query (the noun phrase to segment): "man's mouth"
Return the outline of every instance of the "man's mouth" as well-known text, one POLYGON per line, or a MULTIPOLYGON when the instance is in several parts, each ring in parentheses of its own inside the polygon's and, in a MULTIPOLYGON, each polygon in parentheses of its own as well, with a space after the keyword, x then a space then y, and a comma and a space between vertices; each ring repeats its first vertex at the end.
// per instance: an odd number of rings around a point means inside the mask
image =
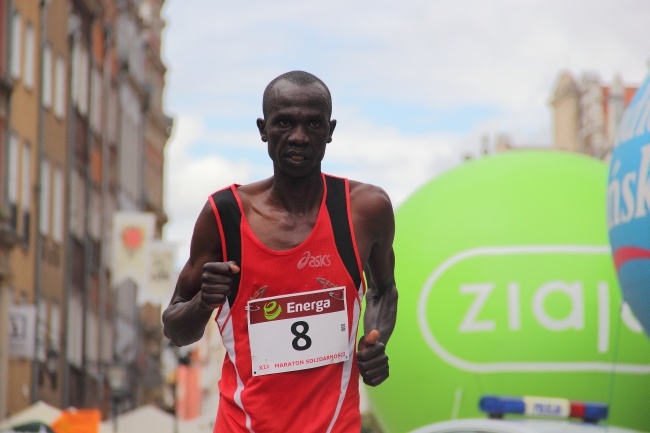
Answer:
POLYGON ((306 155, 302 154, 291 153, 287 155, 288 159, 292 161, 293 162, 297 162, 295 163, 301 162, 307 159, 306 155))

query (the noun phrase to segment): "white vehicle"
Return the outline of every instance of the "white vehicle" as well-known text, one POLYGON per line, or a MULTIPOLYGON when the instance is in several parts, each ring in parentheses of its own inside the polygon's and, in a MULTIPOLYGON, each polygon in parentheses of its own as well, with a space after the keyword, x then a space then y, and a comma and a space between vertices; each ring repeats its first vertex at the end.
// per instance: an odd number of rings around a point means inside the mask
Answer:
POLYGON ((619 427, 602 425, 598 423, 607 419, 608 409, 607 405, 600 403, 576 402, 563 399, 539 397, 511 397, 483 396, 479 405, 482 411, 487 413, 490 418, 480 419, 462 419, 439 422, 420 427, 408 433, 645 433, 640 431, 619 427), (520 418, 514 419, 503 419, 506 414, 515 414, 521 416, 546 417, 533 419, 520 418))

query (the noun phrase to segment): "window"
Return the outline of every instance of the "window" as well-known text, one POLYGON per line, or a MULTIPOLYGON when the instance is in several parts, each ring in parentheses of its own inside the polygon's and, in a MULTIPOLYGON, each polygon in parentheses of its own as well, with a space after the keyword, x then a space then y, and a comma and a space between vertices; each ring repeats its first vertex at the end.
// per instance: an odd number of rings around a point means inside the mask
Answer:
POLYGON ((86 200, 85 193, 86 189, 83 175, 75 169, 72 174, 71 185, 71 205, 70 228, 71 232, 79 239, 83 239, 85 235, 86 219, 86 200))
POLYGON ((19 148, 19 138, 12 132, 9 139, 8 170, 8 199, 10 203, 17 204, 18 200, 18 190, 19 180, 18 176, 19 148))
POLYGON ((20 147, 18 137, 12 132, 9 139, 8 168, 8 196, 10 215, 10 226, 15 230, 17 230, 18 210, 18 194, 20 181, 18 168, 20 147))
MULTIPOLYGON (((135 197, 139 197, 143 176, 142 170, 143 166, 142 153, 142 148, 139 146, 127 146, 123 145, 120 149, 119 156, 119 165, 121 169, 118 174, 125 194, 135 204, 135 197)), ((138 143, 138 125, 142 123, 141 112, 138 108, 139 102, 137 96, 133 90, 128 88, 124 88, 120 90, 120 104, 123 109, 121 113, 120 133, 121 135, 120 139, 121 143, 138 143)))
POLYGON ((88 112, 88 89, 89 85, 88 81, 89 75, 89 59, 88 52, 85 46, 81 45, 80 49, 79 80, 78 82, 79 86, 79 103, 78 105, 79 111, 82 115, 86 115, 88 112))
POLYGON ((100 72, 97 68, 93 68, 91 75, 91 124, 92 127, 95 132, 99 132, 101 127, 102 105, 102 76, 100 72))
POLYGON ((36 358, 43 363, 46 359, 46 348, 44 343, 46 340, 47 332, 47 328, 48 324, 46 320, 47 314, 47 304, 42 299, 38 304, 38 317, 41 319, 37 321, 38 325, 36 332, 36 358))
POLYGON ((108 90, 107 100, 105 109, 107 110, 107 117, 105 130, 107 131, 107 138, 109 143, 114 143, 117 139, 117 132, 120 130, 117 126, 118 113, 117 106, 117 92, 113 87, 108 90))
POLYGON ((81 367, 83 359, 82 350, 82 343, 83 339, 82 334, 82 327, 78 325, 83 322, 83 304, 80 295, 76 293, 69 298, 68 311, 67 338, 68 338, 67 351, 67 356, 68 362, 77 367, 81 367))
POLYGON ((92 188, 90 199, 90 213, 88 217, 90 220, 89 235, 95 240, 99 240, 101 237, 102 217, 101 206, 101 195, 99 189, 92 188))
POLYGON ((52 233, 52 237, 55 242, 62 243, 63 238, 64 196, 64 186, 63 173, 61 168, 57 166, 54 168, 53 191, 53 210, 52 233))
POLYGON ((72 47, 72 68, 71 93, 72 101, 78 109, 80 114, 86 115, 88 110, 88 72, 89 74, 88 63, 89 59, 87 50, 83 43, 78 39, 74 39, 72 47))
POLYGON ((15 13, 12 20, 12 36, 11 59, 11 74, 14 79, 19 79, 21 72, 21 54, 22 28, 22 24, 21 17, 19 13, 15 13))
POLYGON ((26 88, 32 89, 34 84, 34 67, 35 45, 35 39, 34 28, 32 24, 28 23, 26 27, 25 38, 25 47, 24 70, 24 80, 23 82, 26 88))
POLYGON ((50 348, 56 349, 58 353, 60 346, 60 339, 59 334, 61 321, 60 320, 61 315, 60 312, 60 308, 58 304, 52 303, 50 310, 48 333, 48 339, 50 348))
POLYGON ((65 67, 65 61, 61 55, 57 55, 56 61, 55 72, 54 104, 54 113, 58 119, 62 119, 65 114, 65 67))
POLYGON ((21 206, 24 211, 29 211, 31 208, 31 201, 32 197, 31 192, 31 157, 32 153, 30 143, 25 142, 22 149, 22 171, 21 194, 21 206))
POLYGON ((96 365, 96 363, 99 359, 99 355, 100 339, 98 322, 97 317, 89 307, 84 313, 86 317, 85 342, 86 356, 91 365, 96 365))
POLYGON ((22 171, 21 194, 22 222, 22 226, 23 240, 25 244, 29 243, 30 236, 31 216, 32 185, 31 170, 31 165, 32 151, 29 143, 25 143, 23 147, 22 158, 22 171))
MULTIPOLYGON (((60 345, 61 316, 59 304, 55 301, 50 306, 50 312, 47 330, 48 349, 55 352, 58 356, 61 350, 60 345)), ((58 367, 51 376, 52 384, 56 389, 58 367)))
POLYGON ((42 71, 43 77, 42 96, 42 103, 43 107, 50 109, 52 105, 52 51, 49 44, 44 47, 43 52, 43 58, 42 71))
POLYGON ((80 62, 79 49, 80 45, 78 36, 72 39, 72 42, 70 54, 71 58, 71 77, 70 84, 71 82, 70 94, 73 105, 78 105, 78 93, 76 84, 79 80, 79 66, 80 62))
POLYGON ((50 234, 50 201, 51 197, 50 180, 50 162, 46 159, 41 160, 41 178, 40 193, 39 224, 41 234, 46 236, 50 234))

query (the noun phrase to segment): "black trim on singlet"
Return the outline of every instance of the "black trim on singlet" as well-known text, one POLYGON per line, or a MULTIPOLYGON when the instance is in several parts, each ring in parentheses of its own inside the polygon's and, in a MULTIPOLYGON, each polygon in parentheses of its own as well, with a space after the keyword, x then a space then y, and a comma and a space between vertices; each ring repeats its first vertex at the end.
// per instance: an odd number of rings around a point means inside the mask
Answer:
POLYGON ((344 179, 325 175, 327 190, 326 205, 333 230, 336 246, 339 254, 349 274, 352 278, 356 289, 360 288, 361 278, 357 262, 351 231, 351 225, 348 217, 347 200, 347 193, 344 179))
MULTIPOLYGON (((231 188, 228 188, 217 192, 211 195, 217 209, 221 223, 224 237, 226 254, 223 261, 234 261, 241 267, 241 219, 242 215, 237 201, 231 188)), ((234 275, 233 288, 228 296, 228 302, 231 307, 234 303, 235 299, 239 289, 240 281, 240 272, 234 275)))

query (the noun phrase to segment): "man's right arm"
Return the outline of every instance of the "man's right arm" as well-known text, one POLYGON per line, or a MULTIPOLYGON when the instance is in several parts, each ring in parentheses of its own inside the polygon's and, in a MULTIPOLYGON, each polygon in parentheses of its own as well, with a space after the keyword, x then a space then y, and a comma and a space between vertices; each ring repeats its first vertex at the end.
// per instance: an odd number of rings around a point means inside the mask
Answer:
MULTIPOLYGON (((213 310, 223 303, 227 297, 207 302, 209 294, 214 298, 214 293, 208 293, 212 287, 205 288, 204 280, 204 266, 209 263, 213 266, 220 265, 228 269, 227 264, 222 264, 221 242, 217 225, 210 203, 207 201, 197 219, 192 237, 189 257, 178 278, 175 290, 170 303, 163 313, 162 319, 164 327, 164 333, 176 346, 183 346, 196 342, 202 337, 213 310)), ((228 276, 224 274, 221 286, 221 292, 229 290, 229 285, 228 276)))

